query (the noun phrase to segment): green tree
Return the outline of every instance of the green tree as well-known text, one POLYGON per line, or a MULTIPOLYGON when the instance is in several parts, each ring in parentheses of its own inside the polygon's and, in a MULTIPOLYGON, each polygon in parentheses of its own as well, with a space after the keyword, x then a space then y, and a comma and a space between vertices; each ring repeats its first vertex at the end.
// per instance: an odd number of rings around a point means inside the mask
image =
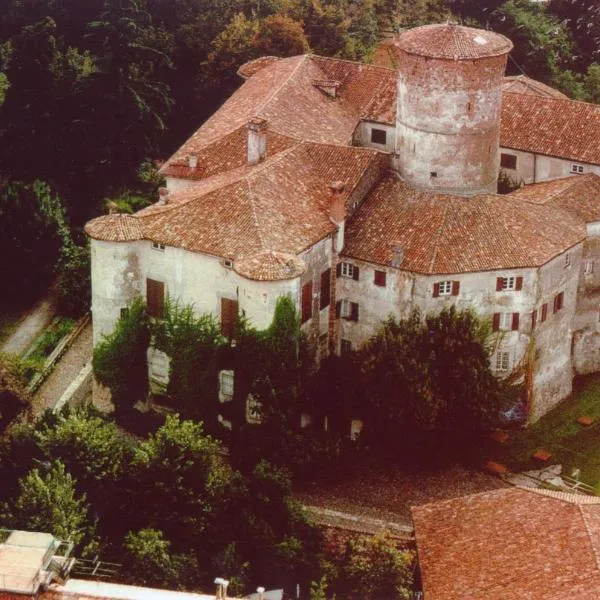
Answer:
POLYGON ((512 60, 508 66, 508 71, 514 70, 514 63, 531 76, 551 85, 558 85, 566 83, 559 75, 569 64, 574 50, 565 26, 550 15, 542 4, 530 2, 529 0, 508 0, 492 12, 489 17, 490 28, 507 36, 514 43, 514 49, 511 53, 512 60))
POLYGON ((277 14, 265 18, 261 23, 254 42, 260 55, 291 56, 307 53, 309 49, 308 41, 304 33, 302 24, 286 16, 277 14))
POLYGON ((93 535, 93 526, 88 519, 88 508, 85 495, 76 496, 75 482, 60 461, 53 461, 45 475, 35 468, 19 482, 20 492, 19 496, 5 506, 3 520, 11 528, 39 531, 51 533, 60 539, 71 540, 78 546, 85 541, 90 542, 93 535))
POLYGON ((389 536, 385 534, 379 534, 372 537, 360 537, 350 542, 348 559, 344 569, 344 585, 355 598, 364 598, 370 600, 377 600, 410 599, 413 581, 412 568, 415 556, 412 552, 398 550, 389 536))
POLYGON ((156 148, 158 137, 165 129, 165 118, 172 103, 169 87, 160 78, 161 71, 170 64, 169 53, 172 47, 168 34, 153 27, 150 13, 146 10, 143 0, 104 0, 104 7, 99 19, 88 23, 88 41, 96 56, 97 69, 93 74, 87 93, 87 101, 95 106, 97 112, 94 121, 90 123, 97 145, 105 152, 103 157, 111 171, 111 181, 116 185, 123 185, 133 178, 141 161, 156 148))
POLYGON ((199 567, 190 555, 172 555, 170 542, 164 538, 162 532, 154 529, 143 529, 137 532, 129 532, 126 536, 124 542, 124 567, 131 576, 131 580, 140 585, 155 587, 178 588, 183 584, 189 584, 190 575, 199 567))
POLYGON ((139 490, 139 505, 136 510, 137 514, 132 517, 134 523, 141 518, 142 527, 150 527, 160 530, 173 544, 176 551, 184 551, 191 548, 201 548, 202 553, 209 557, 211 550, 222 545, 220 538, 226 537, 229 504, 233 499, 239 482, 237 477, 222 457, 219 443, 204 433, 202 425, 191 421, 182 421, 176 416, 169 416, 164 424, 155 434, 150 436, 135 449, 133 460, 130 466, 134 490, 139 490), (152 498, 152 502, 144 502, 145 498, 152 498))
POLYGON ((117 413, 131 409, 137 401, 145 399, 148 391, 147 349, 150 342, 150 336, 149 325, 144 302, 141 298, 136 298, 121 315, 112 333, 104 337, 94 348, 92 363, 95 377, 98 382, 110 389, 113 403, 117 413))
POLYGON ((600 104, 600 64, 594 63, 589 66, 586 74, 584 80, 585 99, 589 102, 597 103, 600 104))
POLYGON ((505 400, 506 386, 491 373, 486 345, 488 328, 469 311, 457 311, 453 308, 443 310, 438 316, 427 316, 423 322, 418 312, 414 312, 408 320, 400 321, 390 318, 361 350, 358 359, 370 405, 369 420, 374 438, 397 440, 399 430, 406 436, 427 432, 459 434, 464 437, 482 430, 497 418, 505 400))
POLYGON ((45 183, 38 181, 27 183, 15 181, 0 184, 0 216, 2 223, 3 234, 0 239, 0 276, 4 282, 3 295, 5 301, 13 297, 22 299, 35 294, 48 285, 54 271, 54 266, 59 255, 61 244, 61 228, 64 224, 64 209, 60 200, 45 183))

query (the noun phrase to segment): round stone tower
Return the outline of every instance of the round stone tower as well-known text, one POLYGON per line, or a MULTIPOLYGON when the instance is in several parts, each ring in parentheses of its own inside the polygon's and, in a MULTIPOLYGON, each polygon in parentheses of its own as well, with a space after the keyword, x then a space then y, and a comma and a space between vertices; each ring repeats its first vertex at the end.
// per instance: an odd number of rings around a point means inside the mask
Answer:
POLYGON ((396 149, 398 156, 400 173, 408 183, 416 188, 468 196, 482 193, 495 192, 499 166, 499 133, 503 78, 508 54, 513 46, 506 37, 492 32, 450 24, 441 24, 414 28, 400 35, 394 43, 398 62, 397 85, 396 149))

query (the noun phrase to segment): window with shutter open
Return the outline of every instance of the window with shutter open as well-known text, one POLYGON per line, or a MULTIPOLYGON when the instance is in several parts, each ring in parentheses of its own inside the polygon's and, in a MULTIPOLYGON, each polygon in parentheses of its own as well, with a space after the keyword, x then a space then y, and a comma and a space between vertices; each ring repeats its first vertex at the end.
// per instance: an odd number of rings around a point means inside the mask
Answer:
POLYGON ((329 306, 331 297, 331 269, 328 269, 321 274, 320 285, 320 309, 323 309, 329 306))
POLYGON ((235 336, 235 331, 237 322, 238 310, 238 301, 226 298, 221 298, 221 331, 223 335, 229 339, 233 339, 235 336))
POLYGON ((301 322, 304 323, 309 320, 312 316, 312 280, 303 285, 302 289, 301 304, 301 322))
POLYGON ((164 318, 164 282, 146 278, 146 299, 148 316, 156 318, 164 318))

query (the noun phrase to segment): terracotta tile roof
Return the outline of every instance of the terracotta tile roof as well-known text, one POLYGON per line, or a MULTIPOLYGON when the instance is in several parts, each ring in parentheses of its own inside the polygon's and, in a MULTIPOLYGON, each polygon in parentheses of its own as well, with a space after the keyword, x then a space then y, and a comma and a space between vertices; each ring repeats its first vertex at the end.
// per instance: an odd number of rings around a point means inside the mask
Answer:
POLYGON ((234 270, 241 275, 251 280, 268 281, 276 281, 296 278, 306 271, 306 265, 302 259, 291 254, 284 253, 271 250, 248 256, 244 256, 235 260, 234 265, 234 270))
POLYGON ((600 176, 592 173, 582 175, 578 175, 547 182, 525 186, 511 193, 510 196, 526 202, 555 206, 570 213, 583 222, 588 223, 600 221, 600 176))
POLYGON ((304 55, 295 57, 275 60, 271 57, 255 60, 243 67, 245 75, 249 69, 251 76, 224 104, 216 113, 203 124, 161 168, 161 173, 170 177, 200 179, 229 168, 240 166, 245 161, 247 144, 245 126, 251 118, 258 117, 268 120, 268 152, 272 154, 291 146, 292 139, 337 144, 351 144, 353 133, 363 113, 373 119, 385 122, 395 119, 395 76, 391 69, 344 60, 304 55), (316 81, 339 81, 335 99, 320 90, 316 81), (187 161, 189 155, 198 156, 198 166, 194 169, 189 168, 187 161))
MULTIPOLYGON (((247 162, 248 138, 247 126, 243 125, 206 146, 196 148, 194 137, 187 141, 161 168, 161 174, 170 177, 198 180, 210 177, 221 172, 244 166, 247 162), (197 158, 197 165, 194 169, 189 167, 188 158, 191 154, 197 158)), ((267 155, 272 156, 298 142, 287 136, 267 130, 267 155)))
POLYGON ((91 238, 107 241, 120 242, 137 240, 142 239, 142 228, 138 219, 131 215, 123 214, 112 214, 96 218, 88 222, 85 227, 85 231, 91 238))
POLYGON ((550 211, 545 206, 521 201, 510 196, 488 195, 469 198, 414 191, 395 174, 390 171, 380 182, 353 216, 346 229, 346 242, 343 252, 346 256, 384 265, 391 265, 397 245, 402 249, 403 259, 400 269, 427 274, 457 273, 540 266, 585 238, 585 226, 580 220, 559 208, 550 211))
POLYGON ((279 60, 280 60, 280 57, 274 56, 263 56, 247 62, 240 66, 237 72, 238 75, 244 79, 247 79, 265 67, 270 65, 279 60))
POLYGON ((552 156, 589 164, 600 164, 600 105, 524 94, 504 93, 503 98, 501 121, 501 146, 509 148, 552 156))
POLYGON ((530 78, 525 75, 518 75, 516 76, 507 76, 504 78, 503 89, 503 93, 517 93, 535 95, 546 97, 550 97, 567 100, 569 99, 565 94, 541 82, 530 78))
POLYGON ((439 600, 521 600, 563 600, 567 598, 590 600, 600 598, 600 503, 586 504, 567 498, 558 498, 518 488, 508 488, 412 508, 425 599, 439 600))
MULTIPOLYGON (((140 237, 159 243, 226 258, 241 259, 241 271, 248 265, 248 274, 261 279, 269 269, 278 277, 272 266, 263 268, 257 262, 256 255, 273 251, 297 255, 333 231, 335 227, 329 218, 330 194, 329 185, 334 181, 345 182, 343 197, 347 200, 368 169, 379 169, 382 153, 371 149, 302 142, 257 165, 246 166, 199 181, 188 188, 171 194, 166 205, 154 205, 124 219, 138 223, 140 237)), ((123 215, 109 215, 90 221, 85 230, 91 237, 113 241, 122 241, 114 227, 120 224, 123 215)))
POLYGON ((453 24, 434 24, 414 28, 402 33, 394 42, 394 47, 398 51, 434 58, 457 60, 469 60, 506 54, 513 48, 512 42, 502 35, 489 31, 471 28, 453 24))

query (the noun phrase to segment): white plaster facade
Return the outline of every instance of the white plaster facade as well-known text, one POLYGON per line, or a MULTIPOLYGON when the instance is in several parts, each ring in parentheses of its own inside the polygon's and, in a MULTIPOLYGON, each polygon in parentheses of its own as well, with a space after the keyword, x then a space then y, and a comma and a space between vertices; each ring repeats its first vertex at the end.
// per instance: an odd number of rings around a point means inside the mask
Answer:
POLYGON ((600 175, 600 165, 596 165, 539 154, 535 154, 521 151, 509 148, 500 148, 501 155, 516 156, 516 168, 511 168, 503 167, 503 171, 519 184, 529 184, 542 182, 565 177, 572 175, 578 175, 588 173, 595 173, 600 175))

